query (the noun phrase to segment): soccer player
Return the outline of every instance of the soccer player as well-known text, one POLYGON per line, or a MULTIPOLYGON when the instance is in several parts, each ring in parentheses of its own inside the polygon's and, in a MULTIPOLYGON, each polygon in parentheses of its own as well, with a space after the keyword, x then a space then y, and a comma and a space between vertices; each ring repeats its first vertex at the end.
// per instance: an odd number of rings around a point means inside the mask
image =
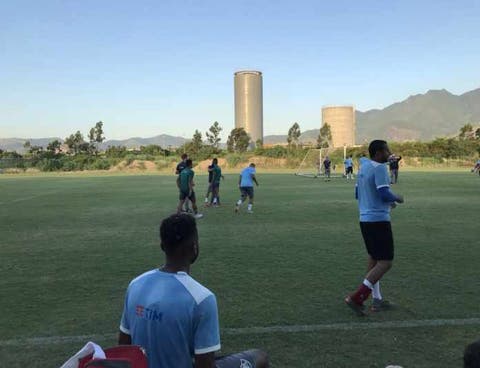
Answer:
POLYGON ((347 180, 349 180, 353 178, 353 162, 352 155, 351 155, 347 157, 344 162, 345 168, 345 174, 347 178, 347 180))
POLYGON ((398 180, 399 162, 403 158, 400 156, 398 157, 393 154, 389 157, 388 164, 389 162, 390 172, 391 184, 396 184, 398 180))
POLYGON ((325 180, 328 181, 330 181, 331 169, 331 161, 329 157, 330 156, 326 156, 324 161, 323 162, 325 176, 325 180))
POLYGON ((218 159, 214 157, 213 161, 212 176, 212 203, 215 207, 216 206, 220 205, 219 190, 220 184, 220 180, 224 178, 222 174, 221 169, 218 164, 218 159))
MULTIPOLYGON (((211 200, 210 199, 210 194, 212 194, 212 188, 213 170, 214 164, 212 159, 212 164, 208 166, 208 186, 207 193, 205 197, 205 206, 209 206, 211 200)), ((213 195, 212 197, 212 202, 213 200, 213 195)))
POLYGON ((373 140, 368 147, 371 160, 364 160, 357 175, 356 196, 359 206, 361 231, 368 254, 368 271, 363 282, 356 291, 345 298, 345 303, 359 315, 365 315, 364 301, 373 293, 372 311, 379 311, 388 309, 391 305, 382 298, 379 281, 392 266, 394 255, 394 245, 390 219, 390 211, 396 204, 404 202, 403 196, 392 193, 390 189, 390 181, 386 165, 390 152, 386 141, 380 140, 373 140))
POLYGON ((132 344, 141 346, 146 350, 149 368, 232 368, 245 367, 268 368, 269 363, 267 354, 259 350, 250 350, 223 357, 215 358, 215 352, 220 350, 220 338, 218 312, 216 298, 213 293, 190 276, 191 265, 196 261, 199 253, 199 238, 195 219, 186 214, 177 214, 164 219, 160 226, 161 248, 167 257, 164 265, 144 273, 132 280, 127 288, 120 326, 119 345, 128 345, 132 344))
POLYGON ((235 212, 239 211, 240 207, 248 196, 249 200, 247 211, 249 213, 253 213, 254 188, 253 185, 255 183, 257 187, 259 185, 255 175, 256 173, 255 164, 251 163, 247 168, 243 169, 239 177, 239 181, 238 183, 241 194, 240 198, 237 202, 235 208, 235 212))
POLYGON ((177 179, 177 185, 179 189, 179 202, 177 210, 178 213, 182 212, 183 206, 187 198, 192 204, 193 211, 196 218, 201 218, 204 216, 202 214, 198 213, 198 209, 196 204, 196 200, 195 193, 193 189, 194 185, 195 185, 193 181, 194 176, 194 172, 192 169, 193 164, 191 159, 186 159, 186 166, 180 173, 177 179))
MULTIPOLYGON (((184 152, 181 156, 182 161, 179 163, 178 164, 176 168, 176 175, 178 175, 179 176, 182 171, 186 168, 186 162, 188 158, 188 155, 185 153, 184 152)), ((191 212, 190 208, 189 207, 189 202, 190 201, 186 200, 184 205, 181 209, 185 212, 191 212)))

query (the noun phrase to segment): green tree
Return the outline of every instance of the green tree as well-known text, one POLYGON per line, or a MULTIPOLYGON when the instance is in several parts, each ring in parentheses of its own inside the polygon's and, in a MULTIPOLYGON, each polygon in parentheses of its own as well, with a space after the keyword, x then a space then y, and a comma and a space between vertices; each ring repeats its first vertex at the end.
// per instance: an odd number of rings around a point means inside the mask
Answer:
POLYGON ((245 128, 234 128, 231 132, 227 140, 227 148, 229 152, 244 152, 247 150, 250 143, 250 137, 244 129, 245 128))
POLYGON ((473 139, 475 135, 472 124, 469 123, 460 128, 459 138, 462 140, 464 140, 473 139))
POLYGON ((48 143, 46 150, 51 153, 55 154, 59 151, 61 146, 61 142, 59 140, 55 140, 48 143))
POLYGON ((88 152, 89 148, 89 144, 85 141, 83 136, 79 130, 75 134, 71 134, 70 136, 65 139, 65 143, 68 147, 70 151, 76 154, 83 152, 88 152))
POLYGON ((317 140, 317 147, 320 148, 326 148, 330 147, 332 139, 331 129, 329 124, 326 121, 321 128, 317 140))
POLYGON ((190 147, 189 151, 194 154, 196 154, 202 149, 203 145, 202 135, 200 131, 197 130, 196 129, 192 139, 192 140, 189 145, 190 147))
POLYGON ((89 139, 89 149, 90 153, 98 154, 98 144, 103 142, 105 139, 103 129, 103 123, 104 122, 100 121, 95 124, 95 126, 90 129, 88 137, 89 139))
POLYGON ((475 132, 475 139, 480 139, 480 128, 477 128, 475 132))
POLYGON ((206 133, 207 140, 208 142, 213 148, 218 149, 221 138, 219 136, 221 132, 224 129, 222 129, 217 121, 216 120, 206 133))
POLYGON ((289 146, 295 145, 295 147, 297 147, 299 142, 299 139, 301 135, 301 132, 299 124, 296 121, 289 130, 288 133, 287 141, 289 146))
POLYGON ((255 148, 258 149, 262 149, 263 147, 263 141, 262 139, 258 139, 255 143, 255 148))

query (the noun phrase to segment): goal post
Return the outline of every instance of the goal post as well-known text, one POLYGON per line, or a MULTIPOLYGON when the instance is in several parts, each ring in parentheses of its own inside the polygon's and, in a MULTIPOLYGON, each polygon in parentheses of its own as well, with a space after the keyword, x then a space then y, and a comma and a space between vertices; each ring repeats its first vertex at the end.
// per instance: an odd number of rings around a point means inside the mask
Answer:
POLYGON ((325 175, 323 163, 327 155, 331 161, 331 173, 330 177, 344 177, 344 163, 346 156, 346 147, 336 149, 328 148, 308 149, 303 159, 295 172, 295 175, 314 178, 322 177, 325 175))

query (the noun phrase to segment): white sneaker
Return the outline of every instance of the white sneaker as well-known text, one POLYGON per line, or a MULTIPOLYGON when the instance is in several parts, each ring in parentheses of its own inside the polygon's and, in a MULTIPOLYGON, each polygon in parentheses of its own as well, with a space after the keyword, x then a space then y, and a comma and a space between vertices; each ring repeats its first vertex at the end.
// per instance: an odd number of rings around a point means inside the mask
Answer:
POLYGON ((197 219, 203 218, 205 216, 203 214, 199 213, 198 213, 193 216, 197 219))

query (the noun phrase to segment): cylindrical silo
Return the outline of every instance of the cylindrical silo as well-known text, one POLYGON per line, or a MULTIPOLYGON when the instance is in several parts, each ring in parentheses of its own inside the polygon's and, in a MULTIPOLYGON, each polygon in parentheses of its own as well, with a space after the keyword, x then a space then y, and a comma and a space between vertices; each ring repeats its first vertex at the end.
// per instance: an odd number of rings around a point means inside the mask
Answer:
POLYGON ((322 108, 322 126, 326 123, 330 124, 332 136, 332 147, 355 146, 355 110, 354 106, 326 106, 322 108))
POLYGON ((252 144, 256 144, 258 140, 263 140, 263 100, 262 73, 258 71, 239 71, 234 74, 234 89, 235 111, 235 127, 238 128, 242 127, 249 134, 252 144))

